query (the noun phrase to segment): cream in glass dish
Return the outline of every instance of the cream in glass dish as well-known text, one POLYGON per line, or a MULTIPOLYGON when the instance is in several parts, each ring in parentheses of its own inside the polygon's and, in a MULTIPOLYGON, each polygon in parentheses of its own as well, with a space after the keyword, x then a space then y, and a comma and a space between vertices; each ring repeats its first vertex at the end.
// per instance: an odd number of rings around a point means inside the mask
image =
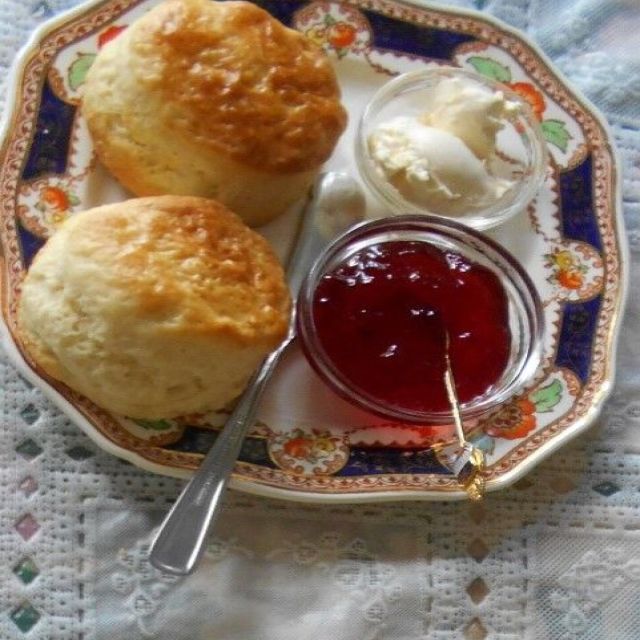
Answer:
POLYGON ((498 225, 525 208, 535 196, 544 178, 547 161, 546 145, 538 124, 528 105, 504 85, 463 69, 448 67, 408 73, 395 78, 379 89, 363 112, 356 138, 356 159, 363 179, 375 196, 396 214, 423 213, 453 218, 476 229, 485 229, 498 225))

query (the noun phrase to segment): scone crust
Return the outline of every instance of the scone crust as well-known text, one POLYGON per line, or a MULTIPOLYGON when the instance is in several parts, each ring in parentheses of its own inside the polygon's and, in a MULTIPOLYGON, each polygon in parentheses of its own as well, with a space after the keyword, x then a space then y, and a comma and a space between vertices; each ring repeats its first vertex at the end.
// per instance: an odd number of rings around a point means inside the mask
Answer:
POLYGON ((108 410, 140 418, 166 417, 219 408, 239 394, 257 364, 285 335, 289 322, 290 298, 280 263, 265 239, 249 229, 237 216, 215 201, 187 196, 159 196, 103 206, 78 214, 68 220, 37 255, 24 282, 17 320, 21 341, 33 360, 47 372, 108 410))
MULTIPOLYGON (((167 128, 193 146, 214 151, 255 169, 276 173, 295 173, 316 169, 329 157, 346 124, 346 113, 340 102, 340 90, 329 60, 318 47, 301 34, 284 26, 265 11, 250 2, 199 0, 165 0, 102 50, 89 73, 85 89, 86 97, 105 90, 96 85, 111 77, 117 87, 119 73, 133 73, 141 89, 155 103, 167 105, 157 116, 160 129, 167 128), (119 56, 102 55, 109 47, 119 47, 119 56)), ((109 145, 109 119, 100 118, 101 101, 84 100, 83 109, 98 148, 109 145)), ((125 95, 119 98, 128 109, 144 109, 144 105, 128 104, 125 95)), ((135 120, 135 114, 129 113, 126 118, 135 120)))
MULTIPOLYGON (((56 244, 65 244, 56 251, 70 268, 59 273, 61 287, 99 288, 94 295, 119 300, 124 293, 132 321, 142 321, 173 334, 221 334, 240 343, 272 347, 282 339, 288 326, 290 299, 282 268, 270 245, 262 236, 251 230, 232 212, 216 201, 196 197, 167 195, 135 199, 94 208, 72 216, 58 233, 56 244), (75 280, 76 272, 84 281, 75 280)), ((39 264, 46 252, 46 247, 36 258, 29 272, 32 278, 39 272, 39 264)))

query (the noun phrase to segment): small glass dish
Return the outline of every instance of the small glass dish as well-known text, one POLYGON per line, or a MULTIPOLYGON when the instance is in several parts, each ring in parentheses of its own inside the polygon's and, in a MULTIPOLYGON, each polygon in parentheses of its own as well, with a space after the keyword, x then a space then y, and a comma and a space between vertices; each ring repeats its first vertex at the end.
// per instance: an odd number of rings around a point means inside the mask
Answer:
POLYGON ((355 142, 356 161, 363 180, 375 196, 395 214, 414 213, 437 215, 455 219, 474 228, 482 230, 498 225, 526 208, 536 194, 544 179, 548 160, 547 146, 538 122, 527 102, 505 85, 473 72, 454 67, 442 67, 407 73, 397 77, 382 86, 367 105, 360 120, 355 142), (518 105, 517 112, 505 119, 504 127, 496 134, 495 151, 488 159, 480 161, 490 176, 511 182, 511 186, 496 200, 470 205, 466 200, 424 203, 413 201, 392 184, 385 172, 370 155, 370 136, 379 125, 398 116, 417 118, 429 113, 428 106, 436 88, 444 79, 458 79, 465 83, 488 89, 493 93, 501 92, 507 100, 518 105))
POLYGON ((297 306, 297 328, 303 350, 310 364, 328 386, 346 400, 362 409, 397 422, 426 425, 449 424, 452 420, 451 411, 419 413, 388 405, 357 387, 337 368, 325 351, 319 338, 314 319, 313 302, 316 289, 324 275, 332 271, 355 253, 374 244, 398 241, 415 241, 427 243, 442 251, 452 251, 488 269, 497 276, 506 293, 511 344, 508 362, 502 375, 491 388, 481 396, 460 405, 462 418, 468 420, 480 417, 510 399, 535 373, 540 361, 543 330, 543 308, 534 284, 518 261, 505 249, 483 234, 456 222, 433 216, 412 214, 397 216, 362 223, 339 237, 326 248, 317 260, 301 286, 297 306))

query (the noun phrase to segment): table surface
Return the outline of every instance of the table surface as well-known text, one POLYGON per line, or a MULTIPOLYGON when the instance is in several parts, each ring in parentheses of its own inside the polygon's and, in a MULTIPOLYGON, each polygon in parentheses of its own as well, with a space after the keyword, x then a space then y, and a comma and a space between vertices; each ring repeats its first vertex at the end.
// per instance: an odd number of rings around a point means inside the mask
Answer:
MULTIPOLYGON (((616 389, 597 425, 573 445, 562 450, 511 489, 488 497, 483 503, 415 503, 356 506, 306 506, 267 500, 233 493, 228 494, 221 523, 209 540, 203 565, 188 579, 169 578, 156 572, 147 561, 149 535, 181 488, 181 482, 144 473, 100 451, 35 389, 22 380, 0 352, 0 639, 102 640, 120 638, 259 640, 303 638, 360 639, 598 639, 636 640, 640 626, 640 398, 640 296, 634 284, 640 274, 640 4, 632 0, 565 0, 460 0, 454 5, 481 9, 527 32, 609 119, 620 153, 624 179, 623 202, 631 250, 630 295, 620 342, 616 389)), ((21 44, 41 21, 79 2, 72 0, 0 0, 0 100, 5 98, 6 72, 21 44)))

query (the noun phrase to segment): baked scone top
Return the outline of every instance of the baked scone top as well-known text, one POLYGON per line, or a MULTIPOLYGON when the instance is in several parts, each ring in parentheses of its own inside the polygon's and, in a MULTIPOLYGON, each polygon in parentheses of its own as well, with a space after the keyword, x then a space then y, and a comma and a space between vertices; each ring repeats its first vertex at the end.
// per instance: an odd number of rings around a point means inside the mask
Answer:
POLYGON ((144 419, 164 418, 221 408, 239 394, 260 361, 286 334, 290 313, 290 297, 281 266, 266 240, 243 224, 238 217, 216 201, 184 196, 159 196, 106 205, 78 213, 65 222, 38 253, 23 282, 18 317, 18 333, 29 358, 50 375, 109 411, 144 419))
POLYGON ((198 143, 258 169, 279 172, 298 172, 316 168, 328 158, 346 124, 346 113, 340 102, 340 90, 329 60, 319 48, 300 33, 284 26, 265 11, 250 2, 199 0, 166 0, 131 26, 128 34, 131 63, 130 69, 151 94, 160 94, 167 103, 173 105, 173 126, 198 143))
MULTIPOLYGON (((127 313, 129 321, 165 335, 196 334, 223 335, 241 344, 255 343, 274 347, 285 334, 289 319, 290 298, 279 261, 264 238, 251 230, 234 214, 216 201, 186 196, 156 196, 102 206, 72 217, 56 235, 47 251, 47 281, 54 279, 67 297, 92 298, 92 312, 110 317, 127 313), (57 264, 48 264, 55 255, 57 264)), ((38 254, 32 269, 31 280, 39 274, 40 258, 38 254)))

